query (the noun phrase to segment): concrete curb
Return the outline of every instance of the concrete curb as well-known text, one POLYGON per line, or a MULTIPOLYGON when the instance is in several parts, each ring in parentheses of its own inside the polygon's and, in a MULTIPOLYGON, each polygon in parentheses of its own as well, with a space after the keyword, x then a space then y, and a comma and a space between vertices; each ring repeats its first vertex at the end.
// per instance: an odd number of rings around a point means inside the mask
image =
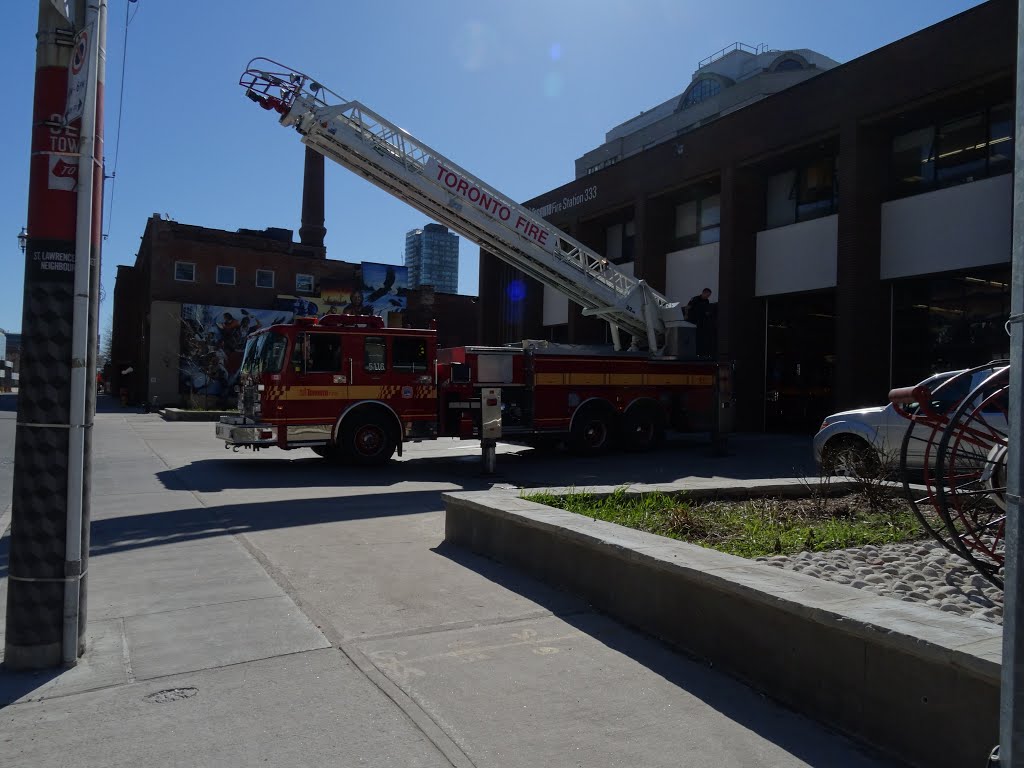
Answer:
MULTIPOLYGON (((727 672, 789 706, 914 766, 960 766, 976 763, 998 740, 1001 627, 878 596, 863 591, 537 504, 520 498, 518 491, 444 493, 446 541, 517 567, 586 599, 597 608, 727 672)), ((771 485, 754 483, 721 489, 730 493, 764 491, 771 485)))

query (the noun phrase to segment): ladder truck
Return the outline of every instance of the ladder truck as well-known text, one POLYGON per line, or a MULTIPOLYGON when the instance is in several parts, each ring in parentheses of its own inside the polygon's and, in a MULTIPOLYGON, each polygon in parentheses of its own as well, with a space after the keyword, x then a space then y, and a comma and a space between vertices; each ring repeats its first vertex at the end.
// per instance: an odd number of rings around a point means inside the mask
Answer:
POLYGON ((492 469, 497 438, 530 442, 564 439, 579 452, 594 453, 616 446, 640 451, 656 445, 666 430, 708 431, 720 442, 731 426, 732 364, 694 359, 695 327, 684 319, 683 308, 512 200, 359 102, 347 101, 307 75, 267 59, 252 59, 239 81, 249 99, 277 115, 281 125, 295 128, 305 145, 354 172, 580 305, 584 313, 609 322, 612 348, 524 341, 516 346, 437 348, 435 331, 385 328, 379 318, 333 315, 274 326, 249 337, 240 374, 239 416, 223 417, 216 431, 227 447, 309 447, 324 456, 366 465, 387 461, 404 441, 446 436, 482 440, 485 464, 492 469))

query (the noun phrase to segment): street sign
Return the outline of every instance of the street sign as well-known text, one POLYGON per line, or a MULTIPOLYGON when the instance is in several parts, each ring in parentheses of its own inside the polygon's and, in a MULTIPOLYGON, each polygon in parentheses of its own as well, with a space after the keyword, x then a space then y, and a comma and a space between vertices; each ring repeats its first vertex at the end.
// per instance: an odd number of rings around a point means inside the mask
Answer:
POLYGON ((92 26, 81 29, 76 39, 74 50, 68 69, 68 81, 67 98, 64 119, 66 125, 82 117, 84 108, 90 61, 92 26))

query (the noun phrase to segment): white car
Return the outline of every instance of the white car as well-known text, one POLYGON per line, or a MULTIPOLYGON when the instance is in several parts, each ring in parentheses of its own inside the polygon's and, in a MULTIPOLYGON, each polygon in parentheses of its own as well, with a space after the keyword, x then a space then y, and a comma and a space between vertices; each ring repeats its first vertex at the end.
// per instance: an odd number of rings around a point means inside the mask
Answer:
MULTIPOLYGON (((824 471, 848 474, 883 471, 887 474, 899 471, 902 443, 910 422, 889 405, 863 408, 836 413, 826 417, 813 440, 814 457, 819 467, 824 471)), ((992 372, 989 368, 964 377, 936 394, 932 404, 933 410, 944 413, 965 397, 992 372)), ((915 432, 921 438, 908 441, 907 467, 911 469, 923 469, 927 441, 932 433, 931 427, 917 426, 915 432)), ((950 371, 934 375, 920 382, 934 393, 939 385, 963 371, 950 371)), ((987 416, 1001 429, 1006 429, 1006 415, 998 412, 987 416)))

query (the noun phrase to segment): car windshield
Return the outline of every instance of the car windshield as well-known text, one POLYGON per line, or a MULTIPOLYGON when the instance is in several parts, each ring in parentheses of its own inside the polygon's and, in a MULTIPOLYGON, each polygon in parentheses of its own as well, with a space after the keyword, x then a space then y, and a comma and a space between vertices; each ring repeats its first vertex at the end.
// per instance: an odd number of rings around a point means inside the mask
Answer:
POLYGON ((248 337, 241 367, 242 374, 258 375, 264 373, 278 373, 282 370, 287 344, 287 337, 281 334, 271 332, 267 332, 248 337))

